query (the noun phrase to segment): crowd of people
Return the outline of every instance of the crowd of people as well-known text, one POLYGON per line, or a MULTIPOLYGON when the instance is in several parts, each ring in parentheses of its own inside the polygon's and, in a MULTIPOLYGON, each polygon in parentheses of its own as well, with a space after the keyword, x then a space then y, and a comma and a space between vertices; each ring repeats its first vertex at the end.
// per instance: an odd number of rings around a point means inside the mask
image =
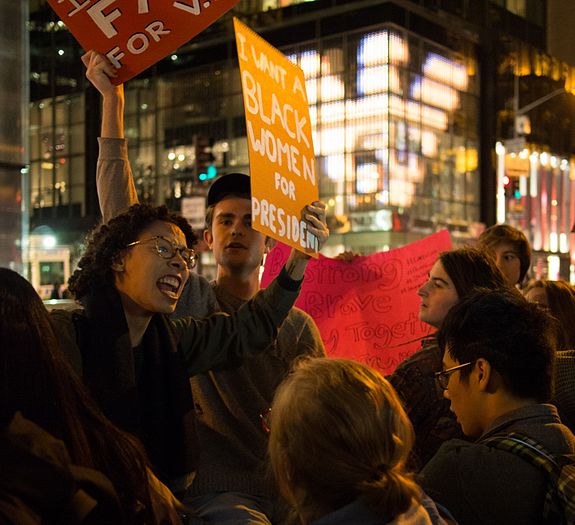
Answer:
MULTIPOLYGON (((475 245, 441 253, 420 290, 419 319, 436 331, 388 377, 356 361, 327 358, 317 327, 308 315, 294 306, 310 255, 294 250, 273 284, 260 291, 258 269, 274 241, 251 228, 250 178, 241 173, 219 177, 208 191, 204 239, 216 258, 217 276, 211 284, 195 272, 197 237, 184 218, 164 208, 138 204, 123 128, 124 89, 110 82, 115 70, 103 56, 90 51, 84 58, 88 78, 102 95, 102 130, 96 179, 103 220, 87 239, 85 251, 67 285, 79 306, 48 313, 30 283, 10 269, 0 269, 0 462, 0 523, 183 524, 419 525, 569 524, 572 514, 557 493, 561 489, 539 465, 575 455, 575 289, 561 281, 525 282, 531 259, 530 245, 522 232, 503 224, 486 229, 475 245), (546 456, 536 464, 524 459, 527 446, 546 456)), ((302 211, 308 228, 323 246, 329 235, 324 204, 314 201, 302 211)))

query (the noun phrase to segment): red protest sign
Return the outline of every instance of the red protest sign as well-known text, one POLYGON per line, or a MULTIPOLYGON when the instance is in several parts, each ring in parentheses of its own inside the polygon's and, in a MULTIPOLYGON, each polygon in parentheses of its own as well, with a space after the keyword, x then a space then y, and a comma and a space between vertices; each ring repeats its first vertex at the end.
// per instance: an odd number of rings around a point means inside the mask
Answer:
POLYGON ((126 81, 166 56, 198 34, 239 2, 239 0, 47 0, 85 50, 93 49, 107 56, 118 70, 118 76, 112 81, 118 84, 126 81))
MULTIPOLYGON (((356 258, 352 263, 323 257, 309 262, 301 292, 296 305, 313 317, 320 331, 328 356, 355 359, 378 369, 385 374, 391 374, 400 362, 417 350, 420 339, 431 332, 432 328, 418 319, 420 300, 416 292, 428 277, 428 273, 440 253, 452 249, 448 231, 442 231, 426 238, 397 249, 356 258)), ((262 280, 262 287, 266 286, 279 272, 289 255, 289 247, 279 244, 267 257, 262 280)))

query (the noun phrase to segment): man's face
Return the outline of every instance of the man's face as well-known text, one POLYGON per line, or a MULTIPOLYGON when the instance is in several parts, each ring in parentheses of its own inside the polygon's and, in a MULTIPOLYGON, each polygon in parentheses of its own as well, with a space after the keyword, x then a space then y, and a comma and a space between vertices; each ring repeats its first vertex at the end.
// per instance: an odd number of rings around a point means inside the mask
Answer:
POLYGON ((137 240, 145 242, 124 249, 117 261, 112 264, 115 275, 115 285, 121 296, 124 307, 129 309, 133 314, 146 315, 156 313, 163 313, 168 314, 174 311, 177 301, 189 276, 189 270, 185 262, 181 257, 179 252, 171 259, 165 259, 159 256, 155 243, 152 239, 157 236, 162 236, 171 241, 180 247, 187 247, 184 234, 175 224, 162 221, 155 221, 139 235, 137 240))
POLYGON ((506 242, 501 242, 492 247, 492 251, 495 257, 495 261, 497 266, 503 274, 509 283, 513 286, 519 283, 521 271, 521 265, 518 251, 513 244, 506 242))
POLYGON ((431 269, 428 280, 418 291, 421 301, 419 312, 419 319, 424 322, 430 325, 438 328, 453 305, 457 303, 459 299, 457 292, 453 283, 439 260, 438 260, 431 269))
MULTIPOLYGON (((450 401, 450 410, 455 414, 464 434, 471 437, 478 437, 482 434, 484 429, 479 417, 481 404, 478 405, 478 393, 474 387, 473 377, 469 376, 462 380, 461 376, 462 370, 456 370, 449 374, 448 388, 444 392, 444 397, 450 401)), ((463 364, 451 358, 449 352, 445 351, 443 359, 443 369, 447 370, 458 365, 463 364)), ((470 370, 466 367, 465 371, 467 374, 470 370)), ((469 365, 472 369, 476 365, 469 365)), ((471 375, 475 372, 471 371, 471 375)))
POLYGON ((231 196, 215 203, 211 231, 205 231, 205 237, 206 241, 212 250, 217 264, 231 272, 249 273, 258 268, 261 263, 266 247, 266 236, 251 228, 251 200, 244 198, 231 196))

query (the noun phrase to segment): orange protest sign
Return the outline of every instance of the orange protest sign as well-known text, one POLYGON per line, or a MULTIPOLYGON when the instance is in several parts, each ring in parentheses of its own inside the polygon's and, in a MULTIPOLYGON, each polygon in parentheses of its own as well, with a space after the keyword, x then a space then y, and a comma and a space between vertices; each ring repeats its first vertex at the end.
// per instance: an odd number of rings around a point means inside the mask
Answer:
MULTIPOLYGON (((428 274, 439 254, 452 248, 449 233, 445 230, 400 248, 357 258, 351 262, 336 260, 320 256, 319 261, 310 261, 296 306, 307 312, 315 321, 321 334, 328 356, 355 359, 378 369, 385 374, 391 374, 400 363, 420 347, 420 340, 434 330, 431 326, 419 320, 419 309, 421 301, 416 292, 428 278, 428 274)), ((284 245, 278 244, 266 259, 261 285, 265 288, 278 273, 289 256, 289 249, 284 245)))
POLYGON ((252 203, 252 224, 253 228, 288 245, 317 257, 318 245, 317 240, 307 229, 301 215, 303 207, 318 199, 318 185, 304 72, 291 62, 279 51, 238 20, 234 20, 245 112, 250 164, 252 203))
POLYGON ((158 61, 194 37, 240 1, 238 0, 47 0, 85 50, 93 49, 107 56, 118 70, 118 76, 112 81, 117 84, 124 82, 158 61))

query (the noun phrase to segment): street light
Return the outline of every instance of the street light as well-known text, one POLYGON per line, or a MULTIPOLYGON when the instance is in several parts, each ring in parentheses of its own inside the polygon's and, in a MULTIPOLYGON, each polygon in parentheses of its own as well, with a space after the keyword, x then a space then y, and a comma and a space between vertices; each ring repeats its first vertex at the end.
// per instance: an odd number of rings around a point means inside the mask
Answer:
POLYGON ((516 138, 520 135, 527 135, 531 133, 530 118, 525 114, 545 102, 559 95, 567 92, 564 87, 557 89, 550 93, 541 97, 530 103, 520 108, 519 107, 519 76, 515 74, 514 81, 514 138, 516 138))

